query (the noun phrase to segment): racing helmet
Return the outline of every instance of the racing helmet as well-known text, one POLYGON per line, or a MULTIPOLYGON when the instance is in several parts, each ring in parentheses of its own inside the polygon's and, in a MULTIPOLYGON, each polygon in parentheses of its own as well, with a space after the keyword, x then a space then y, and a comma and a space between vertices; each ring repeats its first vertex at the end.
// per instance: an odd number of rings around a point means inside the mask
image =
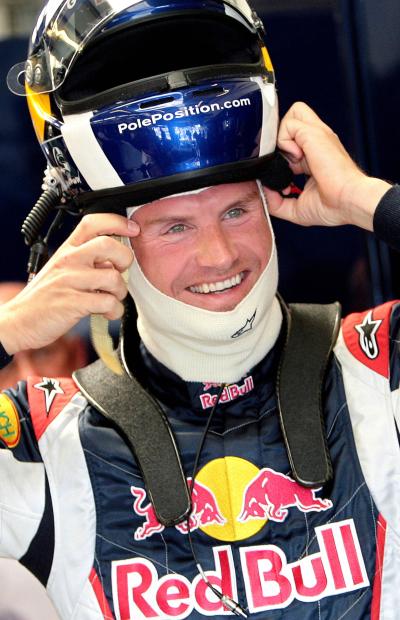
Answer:
POLYGON ((47 181, 65 202, 72 204, 82 213, 104 211, 125 213, 125 208, 142 204, 168 195, 212 185, 260 178, 273 189, 282 189, 290 183, 290 172, 284 160, 275 153, 278 122, 278 107, 273 66, 263 40, 263 24, 245 0, 48 0, 40 15, 31 40, 28 59, 10 71, 7 82, 14 93, 26 95, 35 131, 48 163, 47 181))

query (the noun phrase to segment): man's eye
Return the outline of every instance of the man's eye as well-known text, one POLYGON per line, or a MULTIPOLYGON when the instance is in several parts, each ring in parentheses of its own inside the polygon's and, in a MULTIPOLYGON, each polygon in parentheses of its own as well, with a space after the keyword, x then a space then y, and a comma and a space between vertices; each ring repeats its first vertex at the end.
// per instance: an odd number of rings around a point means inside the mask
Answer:
POLYGON ((244 210, 243 209, 238 207, 239 208, 233 208, 228 211, 225 215, 225 218, 229 219, 233 219, 238 218, 244 213, 244 210))
POLYGON ((185 231, 187 227, 186 225, 182 224, 177 224, 168 229, 167 234, 172 234, 181 233, 185 231))

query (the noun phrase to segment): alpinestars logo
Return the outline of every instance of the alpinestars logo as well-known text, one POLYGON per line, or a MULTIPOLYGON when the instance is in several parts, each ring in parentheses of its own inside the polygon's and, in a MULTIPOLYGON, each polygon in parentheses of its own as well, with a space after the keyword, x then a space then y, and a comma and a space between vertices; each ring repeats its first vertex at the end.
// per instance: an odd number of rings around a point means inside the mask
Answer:
POLYGON ((246 321, 245 325, 232 335, 231 338, 233 339, 237 338, 241 336, 245 333, 251 330, 252 330, 256 315, 257 311, 255 309, 254 313, 251 318, 246 321))
POLYGON ((48 416, 55 398, 59 394, 64 394, 64 392, 60 385, 60 383, 58 380, 45 377, 44 376, 42 382, 38 383, 34 385, 35 388, 44 392, 45 396, 45 402, 46 412, 48 416))
POLYGON ((362 350, 369 359, 373 360, 377 358, 379 354, 379 349, 376 337, 380 326, 383 320, 373 320, 372 309, 365 317, 361 324, 355 326, 355 328, 359 334, 359 343, 362 350))

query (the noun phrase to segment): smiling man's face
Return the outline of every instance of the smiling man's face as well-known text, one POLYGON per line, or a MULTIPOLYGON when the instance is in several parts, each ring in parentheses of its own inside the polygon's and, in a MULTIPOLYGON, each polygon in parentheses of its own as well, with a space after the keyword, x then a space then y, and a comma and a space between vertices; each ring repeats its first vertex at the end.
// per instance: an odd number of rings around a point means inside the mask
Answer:
POLYGON ((147 279, 161 292, 186 304, 213 311, 228 311, 234 309, 250 291, 267 265, 271 253, 272 241, 271 232, 264 212, 264 208, 255 182, 247 182, 212 187, 199 193, 168 198, 145 205, 131 216, 140 226, 141 234, 131 241, 136 258, 147 279))

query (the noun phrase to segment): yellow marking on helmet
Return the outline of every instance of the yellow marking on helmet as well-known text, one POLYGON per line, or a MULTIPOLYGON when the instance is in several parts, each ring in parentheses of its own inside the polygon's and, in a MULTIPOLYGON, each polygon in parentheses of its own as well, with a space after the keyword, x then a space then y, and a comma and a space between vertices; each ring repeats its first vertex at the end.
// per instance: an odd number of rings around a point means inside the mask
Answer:
POLYGON ((26 92, 28 105, 33 125, 38 139, 41 144, 44 140, 45 124, 46 120, 50 120, 51 116, 51 107, 49 94, 40 94, 34 93, 26 83, 26 92))
POLYGON ((268 71, 274 72, 274 70, 270 56, 266 47, 264 45, 261 49, 265 65, 268 71))

